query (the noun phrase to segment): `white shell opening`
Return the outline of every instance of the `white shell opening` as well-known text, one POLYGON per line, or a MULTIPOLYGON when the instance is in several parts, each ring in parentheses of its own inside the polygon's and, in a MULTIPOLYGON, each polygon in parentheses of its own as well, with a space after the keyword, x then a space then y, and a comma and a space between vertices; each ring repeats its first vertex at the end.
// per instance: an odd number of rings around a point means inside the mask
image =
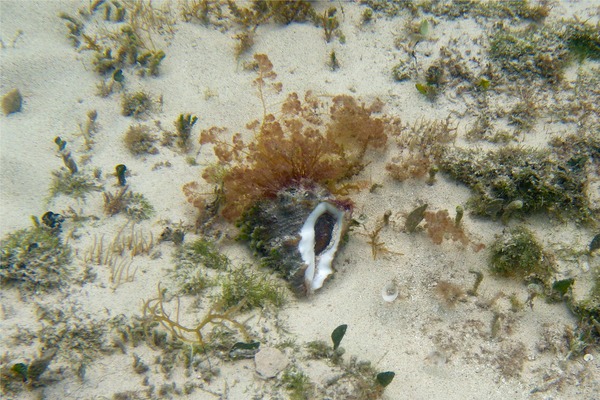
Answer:
POLYGON ((309 215, 300 231, 300 235, 301 239, 298 246, 302 259, 307 265, 304 276, 307 292, 310 293, 317 289, 321 288, 326 278, 333 273, 332 263, 341 239, 344 211, 340 210, 332 204, 327 202, 320 202, 309 215), (335 218, 335 222, 328 245, 319 255, 315 255, 315 226, 319 217, 325 213, 329 213, 335 218))
POLYGON ((381 294, 384 301, 387 302, 391 303, 392 302, 397 298, 399 293, 397 283, 393 280, 386 284, 382 290, 381 294))

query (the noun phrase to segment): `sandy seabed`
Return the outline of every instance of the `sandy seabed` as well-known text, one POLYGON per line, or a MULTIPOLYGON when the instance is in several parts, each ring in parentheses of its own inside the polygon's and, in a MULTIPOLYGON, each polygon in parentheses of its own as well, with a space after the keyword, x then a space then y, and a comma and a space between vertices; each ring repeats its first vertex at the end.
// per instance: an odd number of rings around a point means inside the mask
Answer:
MULTIPOLYGON (((60 234, 72 250, 71 275, 58 290, 26 292, 13 284, 2 284, 0 327, 3 372, 16 363, 27 364, 51 352, 55 355, 37 382, 15 383, 3 393, 8 398, 86 399, 114 398, 283 399, 293 396, 281 377, 288 371, 302 371, 314 386, 311 398, 352 399, 352 380, 344 375, 355 360, 370 361, 375 371, 395 371, 395 378, 382 394, 383 399, 598 399, 600 391, 600 353, 592 345, 572 358, 565 333, 576 329, 577 319, 563 302, 549 303, 538 297, 530 305, 515 309, 514 298, 525 304, 532 288, 517 280, 495 277, 488 272, 489 247, 506 227, 500 222, 465 214, 462 224, 472 242, 487 245, 480 251, 450 240, 435 245, 422 227, 411 235, 403 230, 406 214, 425 202, 431 210, 450 210, 450 216, 473 195, 469 188, 440 173, 432 186, 420 178, 398 182, 386 170, 386 164, 398 156, 394 138, 390 138, 385 150, 368 152, 364 170, 353 180, 365 188, 348 194, 355 204, 353 217, 363 225, 354 229, 335 259, 335 276, 311 297, 298 299, 285 288, 287 302, 279 308, 256 309, 236 316, 262 348, 278 348, 288 365, 269 380, 259 375, 253 357, 231 359, 223 348, 190 356, 197 364, 186 366, 184 353, 194 349, 188 344, 165 349, 148 338, 125 341, 113 321, 121 315, 123 328, 142 315, 143 302, 156 297, 158 284, 174 293, 174 243, 158 239, 167 226, 186 230, 186 244, 200 237, 195 228, 198 210, 186 201, 181 186, 194 180, 209 194, 213 188, 200 177, 205 167, 216 160, 208 148, 199 149, 199 131, 219 125, 252 140, 245 124, 262 116, 263 110, 254 82, 256 72, 243 67, 255 53, 268 55, 284 91, 267 99, 267 111, 276 113, 285 93, 310 91, 325 99, 344 93, 366 103, 383 102, 382 113, 408 124, 451 118, 459 136, 450 146, 494 148, 495 144, 464 139, 476 119, 470 111, 475 101, 451 82, 433 101, 414 88, 444 48, 463 56, 476 73, 488 62, 488 34, 499 19, 468 16, 455 18, 403 11, 393 18, 376 12, 368 23, 363 21, 365 6, 355 2, 313 2, 318 14, 337 6, 338 32, 328 44, 322 27, 309 23, 259 25, 251 49, 236 57, 238 25, 226 21, 219 26, 183 21, 180 2, 153 3, 157 9, 170 10, 164 32, 149 31, 145 41, 166 54, 157 76, 139 77, 140 66, 123 68, 125 86, 102 98, 97 85, 108 80, 94 70, 94 51, 74 48, 63 12, 84 23, 84 33, 101 37, 125 23, 104 20, 102 12, 85 16, 77 10, 90 10, 87 1, 0 1, 0 94, 17 88, 24 98, 20 112, 0 116, 1 236, 32 226, 31 215, 40 217, 49 210, 67 217, 60 234), (105 192, 118 191, 114 169, 117 164, 127 165, 129 190, 143 195, 155 210, 150 218, 134 224, 124 215, 106 215, 102 191, 92 191, 84 199, 48 195, 54 172, 65 168, 54 139, 60 135, 83 174, 96 175, 105 192), (122 140, 130 126, 143 123, 159 138, 182 112, 198 116, 188 153, 156 143, 157 154, 132 155, 122 140), (96 254, 98 242, 108 243, 133 231, 152 242, 151 250, 112 264, 96 254), (349 325, 343 340, 343 366, 307 357, 306 343, 320 339, 329 343, 332 330, 343 323, 349 325), (141 90, 152 97, 152 110, 137 118, 122 115, 121 96, 141 90), (389 209, 391 219, 378 238, 388 250, 374 259, 368 236, 389 209), (409 59, 409 80, 394 81, 392 67, 409 59), (96 128, 87 144, 83 134, 91 111, 96 111, 96 128), (393 302, 383 301, 382 290, 393 282, 400 294, 393 302), (475 296, 465 294, 475 284, 475 271, 485 276, 475 296), (445 299, 439 286, 450 284, 459 300, 445 299), (120 280, 114 276, 118 263, 128 264, 120 280), (340 67, 332 69, 330 53, 334 52, 340 67), (172 369, 164 366, 167 357, 173 356, 172 369)), ((567 257, 562 249, 584 249, 596 232, 571 222, 538 215, 509 220, 509 225, 526 225, 557 260, 557 278, 574 277, 574 290, 586 294, 599 267, 599 257, 567 257)), ((517 132, 502 115, 497 121, 524 146, 543 147, 553 135, 575 133, 577 123, 563 123, 543 113, 527 132, 517 132)), ((229 258, 234 269, 247 264, 264 274, 247 246, 234 240, 237 232, 233 225, 217 219, 209 231, 219 251, 229 258)), ((575 17, 595 25, 600 15, 596 1, 556 1, 544 23, 575 17)), ((210 305, 211 290, 200 296, 181 296, 181 322, 190 326, 199 321, 210 305)), ((521 94, 505 88, 493 110, 510 110, 521 94)), ((575 82, 580 71, 599 67, 590 60, 565 68, 564 81, 575 82)), ((542 84, 534 90, 543 110, 555 99, 552 90, 542 84)), ((599 205, 597 174, 589 189, 591 204, 599 205)), ((530 22, 505 18, 507 26, 524 26, 530 22)), ((173 299, 166 304, 173 313, 177 303, 173 299)), ((230 341, 243 340, 234 332, 230 341)))

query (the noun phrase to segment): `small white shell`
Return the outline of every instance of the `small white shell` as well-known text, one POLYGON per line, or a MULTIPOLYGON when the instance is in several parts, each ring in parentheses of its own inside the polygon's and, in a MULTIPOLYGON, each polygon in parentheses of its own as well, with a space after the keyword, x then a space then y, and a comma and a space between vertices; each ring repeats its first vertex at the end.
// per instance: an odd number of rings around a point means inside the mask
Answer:
POLYGON ((398 296, 399 292, 398 287, 395 281, 391 281, 383 288, 381 293, 383 300, 390 303, 394 301, 398 296))
POLYGON ((589 354, 585 354, 583 358, 585 360, 583 361, 589 362, 593 361, 594 358, 593 355, 588 353, 589 354))

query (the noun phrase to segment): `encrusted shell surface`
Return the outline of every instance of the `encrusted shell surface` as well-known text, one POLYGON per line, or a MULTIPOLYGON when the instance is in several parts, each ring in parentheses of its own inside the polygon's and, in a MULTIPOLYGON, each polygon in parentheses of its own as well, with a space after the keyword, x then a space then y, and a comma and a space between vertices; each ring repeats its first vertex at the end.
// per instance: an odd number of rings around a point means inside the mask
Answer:
POLYGON ((261 260, 262 264, 279 272, 290 284, 293 290, 299 295, 305 295, 319 288, 332 271, 332 263, 348 224, 351 212, 332 197, 328 191, 318 186, 299 186, 281 190, 275 198, 263 200, 250 209, 242 218, 240 225, 241 238, 248 240, 251 248, 261 260))

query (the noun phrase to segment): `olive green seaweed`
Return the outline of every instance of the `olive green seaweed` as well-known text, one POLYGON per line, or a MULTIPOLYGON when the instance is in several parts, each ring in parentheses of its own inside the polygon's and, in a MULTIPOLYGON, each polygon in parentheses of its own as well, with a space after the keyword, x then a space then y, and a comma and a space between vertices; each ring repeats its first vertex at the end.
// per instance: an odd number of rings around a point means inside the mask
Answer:
POLYGON ((126 184, 126 177, 127 167, 123 164, 118 164, 115 168, 115 173, 116 175, 118 180, 119 186, 125 186, 126 184))
POLYGON ((176 268, 198 268, 203 267, 215 270, 225 271, 231 266, 231 262, 228 257, 221 253, 213 242, 205 238, 199 238, 192 242, 186 243, 182 246, 176 248, 174 256, 176 268))
POLYGON ((35 226, 30 228, 18 230, 7 235, 1 242, 0 281, 4 284, 16 285, 22 293, 32 293, 40 291, 46 291, 55 289, 67 283, 72 270, 69 266, 71 260, 71 246, 64 243, 58 232, 44 226, 35 226))
POLYGON ((135 118, 138 118, 145 114, 149 113, 152 109, 153 104, 151 98, 148 93, 141 91, 139 92, 124 94, 122 98, 122 115, 127 116, 131 116, 135 118))
POLYGON ((428 204, 423 204, 410 212, 406 218, 405 225, 405 230, 409 233, 413 233, 417 227, 424 218, 425 214, 428 204))
POLYGON ((47 306, 38 305, 38 316, 43 325, 37 335, 43 347, 47 349, 56 349, 56 358, 67 362, 68 368, 72 370, 80 379, 84 379, 87 367, 101 354, 111 354, 116 350, 107 342, 108 326, 106 319, 96 319, 85 313, 77 306, 64 307, 56 306, 47 306))
POLYGON ((379 384, 383 387, 385 387, 389 385, 393 380, 395 376, 395 373, 391 371, 385 371, 387 372, 382 372, 377 374, 376 379, 379 384))
POLYGON ((111 216, 122 213, 129 219, 136 222, 148 219, 154 214, 154 208, 145 197, 143 194, 130 191, 128 186, 124 186, 114 192, 103 191, 104 205, 104 210, 107 215, 111 216))
POLYGON ((543 248, 532 232, 527 228, 523 226, 516 226, 505 231, 503 235, 494 242, 491 247, 491 252, 490 265, 493 272, 499 275, 504 276, 523 278, 527 278, 533 276, 543 281, 547 279, 553 270, 553 266, 549 258, 544 252, 543 248))
POLYGON ((463 0, 446 2, 425 0, 364 0, 361 2, 374 11, 383 13, 391 17, 402 15, 405 10, 416 16, 422 13, 429 13, 439 17, 443 17, 451 19, 469 17, 480 17, 496 19, 511 19, 518 18, 523 20, 542 21, 549 13, 551 7, 550 2, 535 2, 528 0, 513 0, 509 1, 503 0, 479 1, 481 0, 463 0))
POLYGON ((476 214, 497 219, 501 214, 505 223, 512 217, 538 212, 545 212, 557 216, 570 216, 583 223, 594 218, 586 193, 588 181, 586 167, 597 162, 591 146, 589 156, 582 150, 575 148, 564 148, 564 153, 557 157, 551 151, 515 146, 506 146, 496 150, 487 152, 477 149, 469 149, 457 148, 444 154, 440 166, 441 170, 447 173, 453 178, 474 189, 475 194, 466 205, 476 214))
POLYGON ((52 172, 53 176, 49 191, 51 198, 61 194, 78 199, 85 199, 90 192, 102 191, 103 186, 95 182, 95 179, 84 172, 78 172, 74 174, 65 169, 61 169, 52 172))
POLYGON ((244 309, 260 308, 262 309, 270 305, 279 308, 284 304, 286 298, 284 287, 273 279, 268 273, 253 271, 249 265, 245 265, 231 270, 222 278, 221 285, 221 293, 220 300, 225 308, 233 307, 244 300, 244 309))
POLYGON ((573 311, 579 318, 579 325, 580 335, 583 341, 590 345, 600 345, 600 268, 596 267, 593 271, 593 286, 588 295, 583 299, 575 301, 572 297, 567 299, 568 303, 573 311))
POLYGON ((178 293, 192 295, 197 295, 203 292, 207 288, 217 284, 215 277, 210 277, 207 270, 220 271, 226 271, 231 266, 231 262, 228 257, 219 252, 214 243, 204 238, 199 238, 192 242, 183 244, 176 247, 173 256, 175 267, 170 275, 176 284, 178 293))
POLYGON ((131 154, 138 156, 152 154, 157 154, 158 150, 155 145, 158 139, 152 132, 150 126, 138 124, 140 125, 131 125, 125 133, 123 139, 124 144, 131 154))
POLYGON ((180 116, 175 120, 174 124, 176 128, 177 134, 177 144, 181 149, 185 151, 189 148, 189 140, 191 136, 191 132, 192 128, 196 123, 198 121, 198 117, 191 114, 180 114, 180 116))
MULTIPOLYGON (((17 362, 19 363, 6 363, 6 358, 3 359, 3 364, 0 368, 0 374, 1 378, 0 383, 1 393, 9 397, 9 394, 15 394, 25 389, 33 389, 45 386, 52 381, 52 378, 47 379, 41 376, 47 371, 49 365, 52 361, 57 353, 56 349, 51 349, 46 351, 38 357, 36 357, 29 363, 17 362)), ((6 353, 4 357, 9 357, 6 353)))
POLYGON ((281 377, 281 381, 286 390, 289 392, 290 400, 309 400, 313 397, 314 385, 306 374, 295 366, 290 366, 289 368, 285 369, 281 377))

